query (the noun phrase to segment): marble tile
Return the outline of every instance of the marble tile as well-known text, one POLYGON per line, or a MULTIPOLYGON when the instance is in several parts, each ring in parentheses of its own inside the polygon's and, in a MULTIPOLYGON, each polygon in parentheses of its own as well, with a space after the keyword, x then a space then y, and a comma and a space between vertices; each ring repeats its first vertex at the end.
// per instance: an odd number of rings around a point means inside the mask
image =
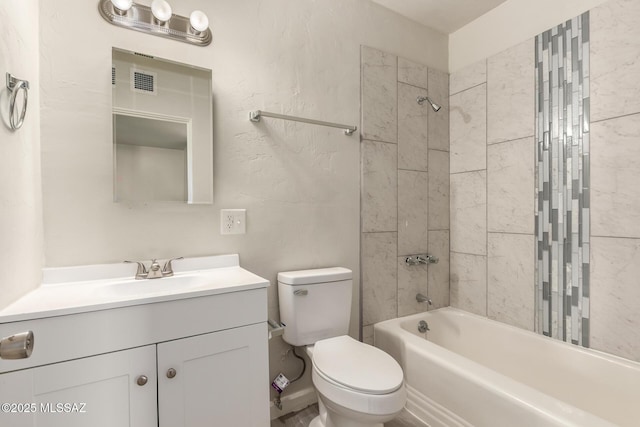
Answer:
POLYGON ((435 309, 448 306, 450 305, 450 290, 449 281, 450 264, 449 260, 450 256, 449 249, 449 230, 428 231, 428 254, 438 257, 439 262, 428 266, 428 295, 432 301, 432 305, 428 309, 435 309))
POLYGON ((399 82, 398 87, 398 168, 421 171, 426 171, 428 166, 428 111, 430 109, 420 105, 415 101, 418 96, 426 96, 426 90, 405 84, 399 82))
POLYGON ((363 326, 362 337, 362 342, 363 342, 370 345, 374 345, 374 334, 373 325, 363 326))
POLYGON ((487 192, 488 208, 488 231, 523 233, 531 234, 534 232, 535 210, 534 202, 535 198, 535 142, 533 137, 488 146, 487 192))
POLYGON ((489 144, 499 142, 513 140, 534 135, 535 113, 535 51, 533 38, 489 58, 487 64, 487 140, 489 144))
POLYGON ((486 169, 486 85, 483 84, 451 96, 450 101, 450 135, 451 173, 463 172, 486 169))
POLYGON ((590 64, 591 122, 595 121, 640 112, 640 86, 637 81, 640 74, 640 8, 640 2, 632 0, 610 0, 591 10, 590 15, 590 64))
POLYGON ((483 316, 487 316, 487 285, 486 281, 487 265, 487 257, 485 256, 463 254, 451 252, 450 264, 451 272, 451 281, 450 300, 451 306, 483 316))
POLYGON ((640 158, 640 114, 593 123, 591 127, 591 233, 596 236, 625 237, 640 237, 640 173, 638 162, 640 158))
POLYGON ((400 256, 398 260, 398 317, 404 316, 426 311, 428 310, 428 303, 417 303, 416 296, 419 292, 427 297, 428 291, 428 270, 429 266, 425 265, 417 265, 411 266, 406 264, 404 256, 400 256))
POLYGON ((362 128, 361 132, 363 139, 382 141, 396 143, 397 139, 397 57, 370 47, 363 46, 361 51, 362 83, 362 98, 361 102, 362 116, 362 128))
POLYGON ((404 83, 422 88, 426 90, 429 88, 428 83, 428 68, 427 66, 407 59, 402 57, 398 57, 398 82, 404 83))
POLYGON ((435 149, 445 151, 449 151, 449 75, 444 72, 432 69, 429 69, 429 81, 428 92, 431 99, 442 107, 440 111, 436 112, 431 108, 427 108, 428 112, 428 144, 430 149, 435 149))
POLYGON ((640 309, 640 286, 638 286, 638 277, 640 277, 640 240, 614 238, 592 237, 591 244, 591 263, 590 314, 591 344, 592 348, 614 354, 640 362, 640 309))
POLYGON ((534 246, 534 235, 511 234, 505 233, 488 233, 488 258, 487 301, 488 317, 492 319, 528 330, 534 330, 535 299, 534 288, 534 273, 535 261, 534 246))
POLYGON ((397 233, 362 233, 362 275, 363 327, 385 320, 397 317, 397 233))
POLYGON ((398 170, 398 255, 406 255, 422 253, 426 252, 427 248, 428 193, 428 174, 425 172, 421 172, 398 170))
POLYGON ((388 143, 364 140, 361 144, 362 156, 362 204, 361 208, 362 216, 362 232, 387 231, 397 231, 397 145, 388 143))
POLYGON ((468 66, 460 70, 450 74, 449 83, 449 94, 452 95, 481 84, 487 81, 487 60, 482 60, 468 66))
POLYGON ((436 150, 429 150, 429 184, 428 205, 429 209, 428 216, 428 230, 449 230, 449 202, 450 186, 449 163, 449 153, 436 150))
POLYGON ((486 234, 487 230, 486 211, 486 171, 451 174, 451 198, 450 202, 451 216, 451 251, 470 254, 486 255, 486 234))

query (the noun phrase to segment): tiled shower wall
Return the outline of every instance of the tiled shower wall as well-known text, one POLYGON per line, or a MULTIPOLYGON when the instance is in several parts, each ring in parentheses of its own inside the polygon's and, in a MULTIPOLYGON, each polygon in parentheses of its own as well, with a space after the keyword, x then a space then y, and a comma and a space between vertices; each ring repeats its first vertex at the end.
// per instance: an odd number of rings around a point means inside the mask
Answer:
POLYGON ((536 179, 537 203, 536 230, 537 267, 536 274, 536 298, 537 330, 547 336, 589 347, 589 257, 590 249, 589 218, 590 208, 589 79, 589 13, 586 12, 551 29, 536 37, 536 160, 537 164, 536 179))
POLYGON ((640 246, 640 2, 636 0, 613 0, 593 9, 590 14, 591 26, 591 129, 591 292, 590 297, 591 347, 640 361, 640 246))
POLYGON ((535 162, 534 121, 534 45, 532 39, 450 75, 451 187, 451 305, 484 316, 530 330, 534 329, 534 167, 535 162))
POLYGON ((367 343, 372 341, 372 325, 377 322, 449 305, 449 141, 448 74, 388 53, 363 46, 361 51, 362 117, 361 166, 362 173, 361 194, 361 232, 362 312, 363 338, 367 343), (404 262, 406 255, 429 253, 440 258, 439 264, 408 266, 404 262), (436 114, 427 103, 418 105, 416 98, 428 95, 443 108, 436 114), (416 303, 415 296, 419 292, 429 296, 434 304, 430 307, 425 303, 416 303))
MULTIPOLYGON (((451 305, 527 329, 534 329, 534 139, 534 41, 530 40, 453 74, 450 78, 451 138, 451 305)), ((640 3, 636 0, 612 0, 590 11, 591 189, 590 344, 592 348, 640 361, 640 288, 637 281, 640 275, 640 139, 640 3)))

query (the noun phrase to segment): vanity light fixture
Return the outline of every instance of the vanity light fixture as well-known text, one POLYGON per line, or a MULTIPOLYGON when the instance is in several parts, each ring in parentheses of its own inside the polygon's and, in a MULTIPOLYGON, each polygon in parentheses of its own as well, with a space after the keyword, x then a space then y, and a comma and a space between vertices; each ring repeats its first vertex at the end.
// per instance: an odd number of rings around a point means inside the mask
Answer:
POLYGON ((194 10, 190 15, 190 24, 192 29, 199 33, 206 31, 209 27, 209 21, 207 15, 203 12, 199 10, 194 10))
POLYGON ((114 7, 114 11, 120 15, 124 15, 131 8, 133 4, 133 0, 111 0, 111 4, 112 3, 114 7))
POLYGON ((172 13, 171 5, 165 0, 153 0, 151 7, 135 3, 131 0, 100 0, 98 6, 100 14, 106 21, 114 25, 123 27, 200 46, 208 46, 212 40, 212 36, 207 15, 203 12, 198 10, 193 11, 189 18, 172 13))
POLYGON ((151 4, 151 10, 154 17, 158 23, 163 24, 167 22, 171 19, 172 15, 172 9, 169 3, 165 0, 153 0, 151 4))

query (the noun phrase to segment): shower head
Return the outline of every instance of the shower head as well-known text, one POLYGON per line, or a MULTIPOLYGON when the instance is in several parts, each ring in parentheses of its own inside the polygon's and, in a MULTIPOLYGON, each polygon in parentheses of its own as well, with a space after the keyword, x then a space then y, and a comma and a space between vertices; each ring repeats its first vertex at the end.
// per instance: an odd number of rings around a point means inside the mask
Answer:
POLYGON ((439 111, 442 107, 434 102, 427 96, 419 96, 417 99, 417 103, 421 105, 423 105, 424 101, 427 101, 435 112, 439 111))

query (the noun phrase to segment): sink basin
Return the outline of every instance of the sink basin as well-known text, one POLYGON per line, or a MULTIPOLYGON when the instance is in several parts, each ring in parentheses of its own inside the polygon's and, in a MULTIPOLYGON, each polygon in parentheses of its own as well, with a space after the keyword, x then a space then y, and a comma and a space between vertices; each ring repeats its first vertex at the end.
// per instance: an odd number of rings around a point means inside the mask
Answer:
POLYGON ((240 267, 238 254, 190 258, 174 261, 174 276, 155 279, 134 280, 136 266, 121 263, 45 269, 42 285, 0 311, 0 324, 11 322, 116 308, 213 295, 267 287, 268 281, 240 267))
POLYGON ((104 296, 118 296, 127 297, 143 295, 146 296, 151 296, 155 294, 169 294, 186 292, 193 289, 203 286, 207 283, 207 279, 206 275, 176 275, 169 277, 165 277, 157 279, 144 279, 140 280, 132 279, 128 279, 117 281, 111 281, 99 287, 96 292, 104 296))

